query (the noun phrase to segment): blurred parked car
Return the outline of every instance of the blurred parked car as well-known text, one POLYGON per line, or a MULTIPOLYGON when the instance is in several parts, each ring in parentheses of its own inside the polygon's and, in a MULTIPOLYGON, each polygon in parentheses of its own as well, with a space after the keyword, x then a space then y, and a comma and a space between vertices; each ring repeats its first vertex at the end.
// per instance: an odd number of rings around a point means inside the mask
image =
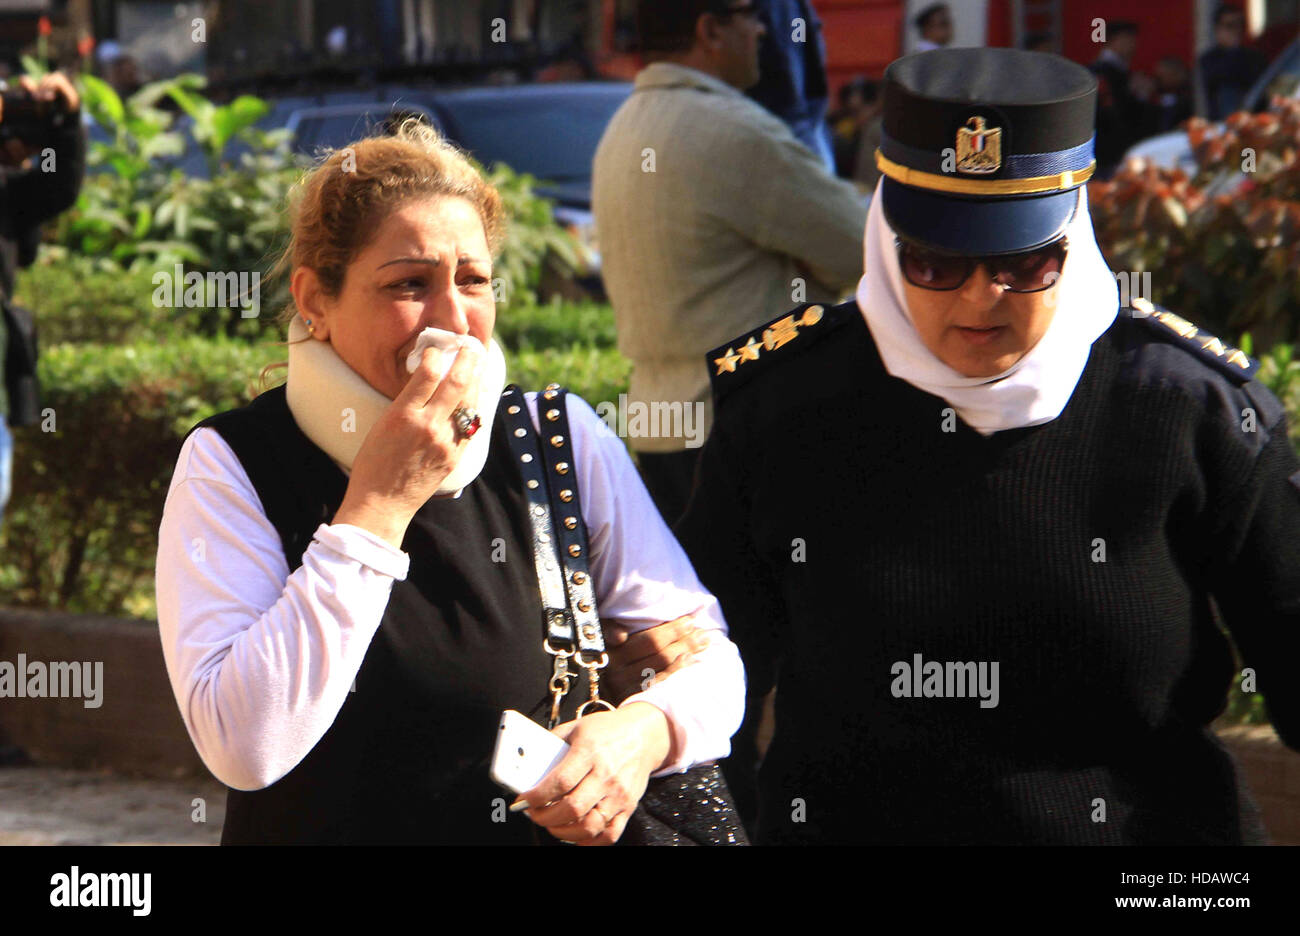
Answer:
MULTIPOLYGON (((1300 98, 1300 39, 1290 45, 1273 61, 1243 100, 1243 110, 1255 112, 1265 109, 1273 96, 1300 98)), ((1125 153, 1125 159, 1142 158, 1159 167, 1171 169, 1180 168, 1192 176, 1197 172, 1197 165, 1185 130, 1175 130, 1140 141, 1125 153)))

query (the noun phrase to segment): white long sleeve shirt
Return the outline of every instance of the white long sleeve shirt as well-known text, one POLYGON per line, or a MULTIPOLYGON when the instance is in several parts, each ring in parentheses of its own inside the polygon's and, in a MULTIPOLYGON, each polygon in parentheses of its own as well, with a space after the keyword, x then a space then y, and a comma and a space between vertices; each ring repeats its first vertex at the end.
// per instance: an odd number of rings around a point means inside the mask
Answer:
MULTIPOLYGON (((297 569, 290 574, 279 538, 238 458, 216 430, 204 427, 191 434, 183 445, 170 486, 160 527, 156 574, 157 610, 165 662, 182 717, 200 756, 214 776, 236 790, 262 789, 283 777, 307 755, 332 724, 345 701, 386 608, 394 581, 406 579, 409 555, 369 531, 349 524, 320 524, 297 569)), ((660 517, 621 441, 583 400, 567 396, 575 465, 589 537, 590 565, 601 619, 638 630, 696 611, 698 627, 716 632, 694 663, 623 702, 650 702, 667 715, 678 757, 656 777, 727 755, 744 710, 744 671, 716 599, 701 585, 686 555, 660 517)), ((534 425, 538 423, 536 393, 526 394, 534 425)))

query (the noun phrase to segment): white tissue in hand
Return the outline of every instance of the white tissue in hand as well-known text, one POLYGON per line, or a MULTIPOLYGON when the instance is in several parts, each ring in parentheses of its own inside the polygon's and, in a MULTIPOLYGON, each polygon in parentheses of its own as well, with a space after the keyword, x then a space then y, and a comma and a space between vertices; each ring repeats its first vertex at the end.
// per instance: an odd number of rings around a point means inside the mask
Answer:
POLYGON ((486 357, 485 349, 479 340, 470 334, 463 335, 433 327, 427 327, 417 338, 416 345, 408 356, 406 363, 408 373, 413 373, 420 364, 424 350, 430 346, 438 349, 438 360, 434 363, 439 379, 448 371, 461 347, 469 346, 479 353, 481 363, 486 357))

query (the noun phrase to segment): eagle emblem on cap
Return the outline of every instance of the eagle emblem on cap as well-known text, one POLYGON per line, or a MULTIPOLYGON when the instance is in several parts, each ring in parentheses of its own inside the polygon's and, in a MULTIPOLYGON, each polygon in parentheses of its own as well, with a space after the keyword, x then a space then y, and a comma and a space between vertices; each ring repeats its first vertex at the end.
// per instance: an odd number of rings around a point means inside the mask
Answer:
POLYGON ((986 128, 985 117, 975 116, 968 119, 965 125, 957 129, 956 144, 956 168, 958 172, 968 174, 989 174, 997 171, 1002 167, 1001 148, 1002 127, 986 128))

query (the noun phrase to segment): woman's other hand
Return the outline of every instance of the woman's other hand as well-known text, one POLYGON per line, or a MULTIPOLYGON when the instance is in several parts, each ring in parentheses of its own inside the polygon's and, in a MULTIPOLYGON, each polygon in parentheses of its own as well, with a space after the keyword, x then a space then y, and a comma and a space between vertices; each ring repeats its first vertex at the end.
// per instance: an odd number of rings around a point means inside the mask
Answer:
POLYGON ((440 381, 435 364, 440 359, 436 348, 425 348, 421 361, 403 388, 369 432, 354 461, 347 491, 333 522, 351 524, 370 530, 400 549, 408 523, 456 467, 469 440, 458 432, 450 416, 458 406, 471 404, 478 396, 482 354, 464 346, 440 381))
POLYGON ((624 626, 607 623, 603 624, 609 661, 602 675, 602 682, 612 700, 617 703, 659 681, 695 661, 696 655, 707 648, 710 631, 696 626, 694 613, 634 633, 624 626))
POLYGON ((651 773, 670 761, 672 734, 668 719, 660 709, 648 703, 636 702, 618 710, 597 712, 557 727, 553 732, 568 741, 570 750, 536 788, 519 797, 531 804, 528 816, 557 839, 583 845, 610 845, 617 842, 645 790, 651 773))

